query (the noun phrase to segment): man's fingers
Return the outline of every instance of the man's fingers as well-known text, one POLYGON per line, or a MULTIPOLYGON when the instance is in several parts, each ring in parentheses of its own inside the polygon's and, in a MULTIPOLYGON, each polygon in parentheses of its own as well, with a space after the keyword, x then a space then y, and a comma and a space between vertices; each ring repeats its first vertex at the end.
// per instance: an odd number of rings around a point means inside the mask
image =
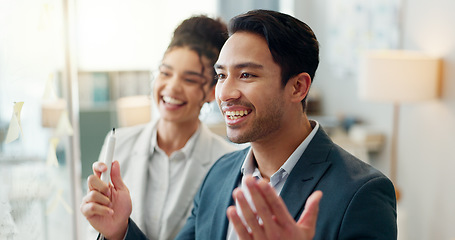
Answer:
POLYGON ((277 223, 281 226, 286 226, 286 225, 295 223, 295 222, 292 216, 290 215, 288 210, 284 202, 280 196, 276 193, 272 186, 271 186, 265 181, 261 180, 259 181, 258 182, 258 189, 260 190, 266 201, 271 210, 272 215, 274 215, 277 223))
POLYGON ((127 189, 127 188, 123 181, 121 177, 120 170, 120 165, 118 161, 114 161, 112 164, 111 171, 111 180, 113 184, 115 189, 120 190, 122 190, 127 189))
POLYGON ((87 182, 88 186, 88 191, 97 191, 103 194, 108 197, 110 197, 111 192, 107 184, 103 182, 100 178, 94 175, 90 175, 88 178, 87 182))
POLYGON ((110 207, 111 201, 108 197, 101 193, 97 191, 89 191, 87 195, 83 197, 83 202, 93 202, 102 205, 110 207))
POLYGON ((256 214, 252 209, 242 190, 240 189, 236 189, 233 194, 235 199, 237 200, 237 204, 240 208, 244 219, 245 219, 246 223, 251 230, 251 233, 254 239, 266 239, 262 226, 259 222, 256 214))
POLYGON ((90 202, 91 203, 86 203, 82 205, 81 206, 81 211, 86 218, 90 218, 94 216, 108 216, 113 214, 113 210, 112 209, 105 206, 90 202))
POLYGON ((257 215, 261 218, 263 225, 263 229, 266 235, 273 239, 279 239, 278 231, 278 227, 273 217, 272 211, 269 205, 266 201, 266 197, 265 194, 271 194, 275 196, 277 195, 275 191, 264 193, 260 191, 259 187, 258 182, 262 182, 267 185, 270 185, 266 181, 262 180, 257 181, 252 176, 247 176, 244 183, 248 186, 248 189, 251 195, 251 197, 256 208, 257 215))
POLYGON ((307 229, 315 229, 316 224, 318 215, 319 207, 319 203, 323 195, 321 191, 314 191, 307 200, 306 205, 305 203, 305 208, 297 224, 307 229))
POLYGON ((249 233, 247 229, 244 225, 242 221, 238 215, 237 212, 236 208, 234 206, 230 206, 227 210, 226 213, 229 220, 233 225, 238 236, 240 240, 246 240, 251 239, 250 233, 249 233))
POLYGON ((102 162, 97 162, 99 161, 95 162, 92 165, 93 174, 99 178, 100 178, 102 173, 106 171, 108 169, 106 164, 102 162))
POLYGON ((96 191, 92 191, 84 197, 82 203, 80 207, 81 211, 85 217, 89 218, 96 215, 104 216, 113 214, 113 210, 108 206, 110 206, 110 202, 109 198, 108 198, 102 194, 96 191))

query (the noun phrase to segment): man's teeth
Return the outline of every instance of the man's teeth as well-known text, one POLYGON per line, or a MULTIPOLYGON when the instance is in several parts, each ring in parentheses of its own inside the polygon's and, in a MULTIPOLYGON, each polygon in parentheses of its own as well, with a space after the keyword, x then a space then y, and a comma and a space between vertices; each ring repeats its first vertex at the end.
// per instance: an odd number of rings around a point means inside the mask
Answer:
POLYGON ((163 101, 166 103, 178 105, 183 104, 184 102, 180 100, 167 96, 163 96, 163 101))
POLYGON ((244 116, 248 115, 248 111, 246 110, 242 110, 244 111, 226 111, 225 114, 229 119, 233 119, 234 120, 244 116))

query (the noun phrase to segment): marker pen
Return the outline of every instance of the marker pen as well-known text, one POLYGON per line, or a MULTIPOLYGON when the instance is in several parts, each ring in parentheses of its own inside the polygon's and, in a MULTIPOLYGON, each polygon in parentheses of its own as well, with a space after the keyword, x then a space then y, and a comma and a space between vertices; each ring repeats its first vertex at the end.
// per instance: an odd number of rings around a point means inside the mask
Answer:
POLYGON ((103 172, 101 176, 101 180, 106 183, 109 184, 110 182, 110 175, 112 162, 113 158, 115 143, 116 140, 115 135, 115 129, 114 127, 109 137, 105 154, 105 157, 104 162, 107 166, 107 171, 103 172))

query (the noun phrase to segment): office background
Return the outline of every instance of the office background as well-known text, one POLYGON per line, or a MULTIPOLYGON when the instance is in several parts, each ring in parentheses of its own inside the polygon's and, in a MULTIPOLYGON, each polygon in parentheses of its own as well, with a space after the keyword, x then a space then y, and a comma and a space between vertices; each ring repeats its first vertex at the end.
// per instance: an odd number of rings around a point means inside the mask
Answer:
MULTIPOLYGON (((455 174, 455 159, 451 151, 455 143, 455 32, 453 28, 455 3, 449 0, 422 1, 386 0, 345 0, 217 1, 213 0, 133 1, 44 0, 40 1, 21 0, 17 1, 0 0, 0 239, 59 239, 63 234, 74 239, 84 239, 85 222, 79 211, 79 199, 85 192, 85 179, 90 173, 91 163, 97 159, 104 137, 111 127, 120 124, 116 100, 124 97, 149 94, 151 74, 156 67, 169 40, 173 29, 181 20, 195 13, 204 13, 226 19, 252 8, 266 8, 284 11, 308 23, 316 33, 321 45, 321 62, 312 88, 311 105, 312 114, 330 133, 338 143, 389 175, 393 112, 393 104, 364 101, 358 95, 358 61, 363 50, 382 48, 416 50, 440 57, 443 63, 440 76, 441 82, 439 98, 423 102, 402 104, 400 113, 397 160, 397 182, 402 193, 398 204, 399 225, 399 239, 455 239, 455 174), (24 102, 20 116, 21 132, 17 139, 9 143, 5 142, 13 118, 14 102, 24 102), (352 132, 368 137, 356 142, 352 138, 352 132), (57 120, 47 119, 53 110, 59 113, 57 120), (56 96, 46 95, 50 87, 56 96), (62 116, 69 121, 70 126, 63 124, 62 116), (64 100, 63 106, 56 103, 55 99, 64 100)), ((218 131, 217 119, 203 118, 218 131)), ((216 107, 211 106, 206 112, 216 114, 216 107)))

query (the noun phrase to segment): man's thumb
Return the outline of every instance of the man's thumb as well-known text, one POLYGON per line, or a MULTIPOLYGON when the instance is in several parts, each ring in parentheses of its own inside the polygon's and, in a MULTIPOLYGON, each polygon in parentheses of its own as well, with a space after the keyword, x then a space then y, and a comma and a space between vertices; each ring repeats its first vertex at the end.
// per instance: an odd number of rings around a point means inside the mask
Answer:
POLYGON ((118 161, 114 161, 112 164, 111 171, 111 180, 113 184, 115 189, 120 190, 126 189, 127 188, 123 181, 121 177, 120 170, 120 165, 118 161))

